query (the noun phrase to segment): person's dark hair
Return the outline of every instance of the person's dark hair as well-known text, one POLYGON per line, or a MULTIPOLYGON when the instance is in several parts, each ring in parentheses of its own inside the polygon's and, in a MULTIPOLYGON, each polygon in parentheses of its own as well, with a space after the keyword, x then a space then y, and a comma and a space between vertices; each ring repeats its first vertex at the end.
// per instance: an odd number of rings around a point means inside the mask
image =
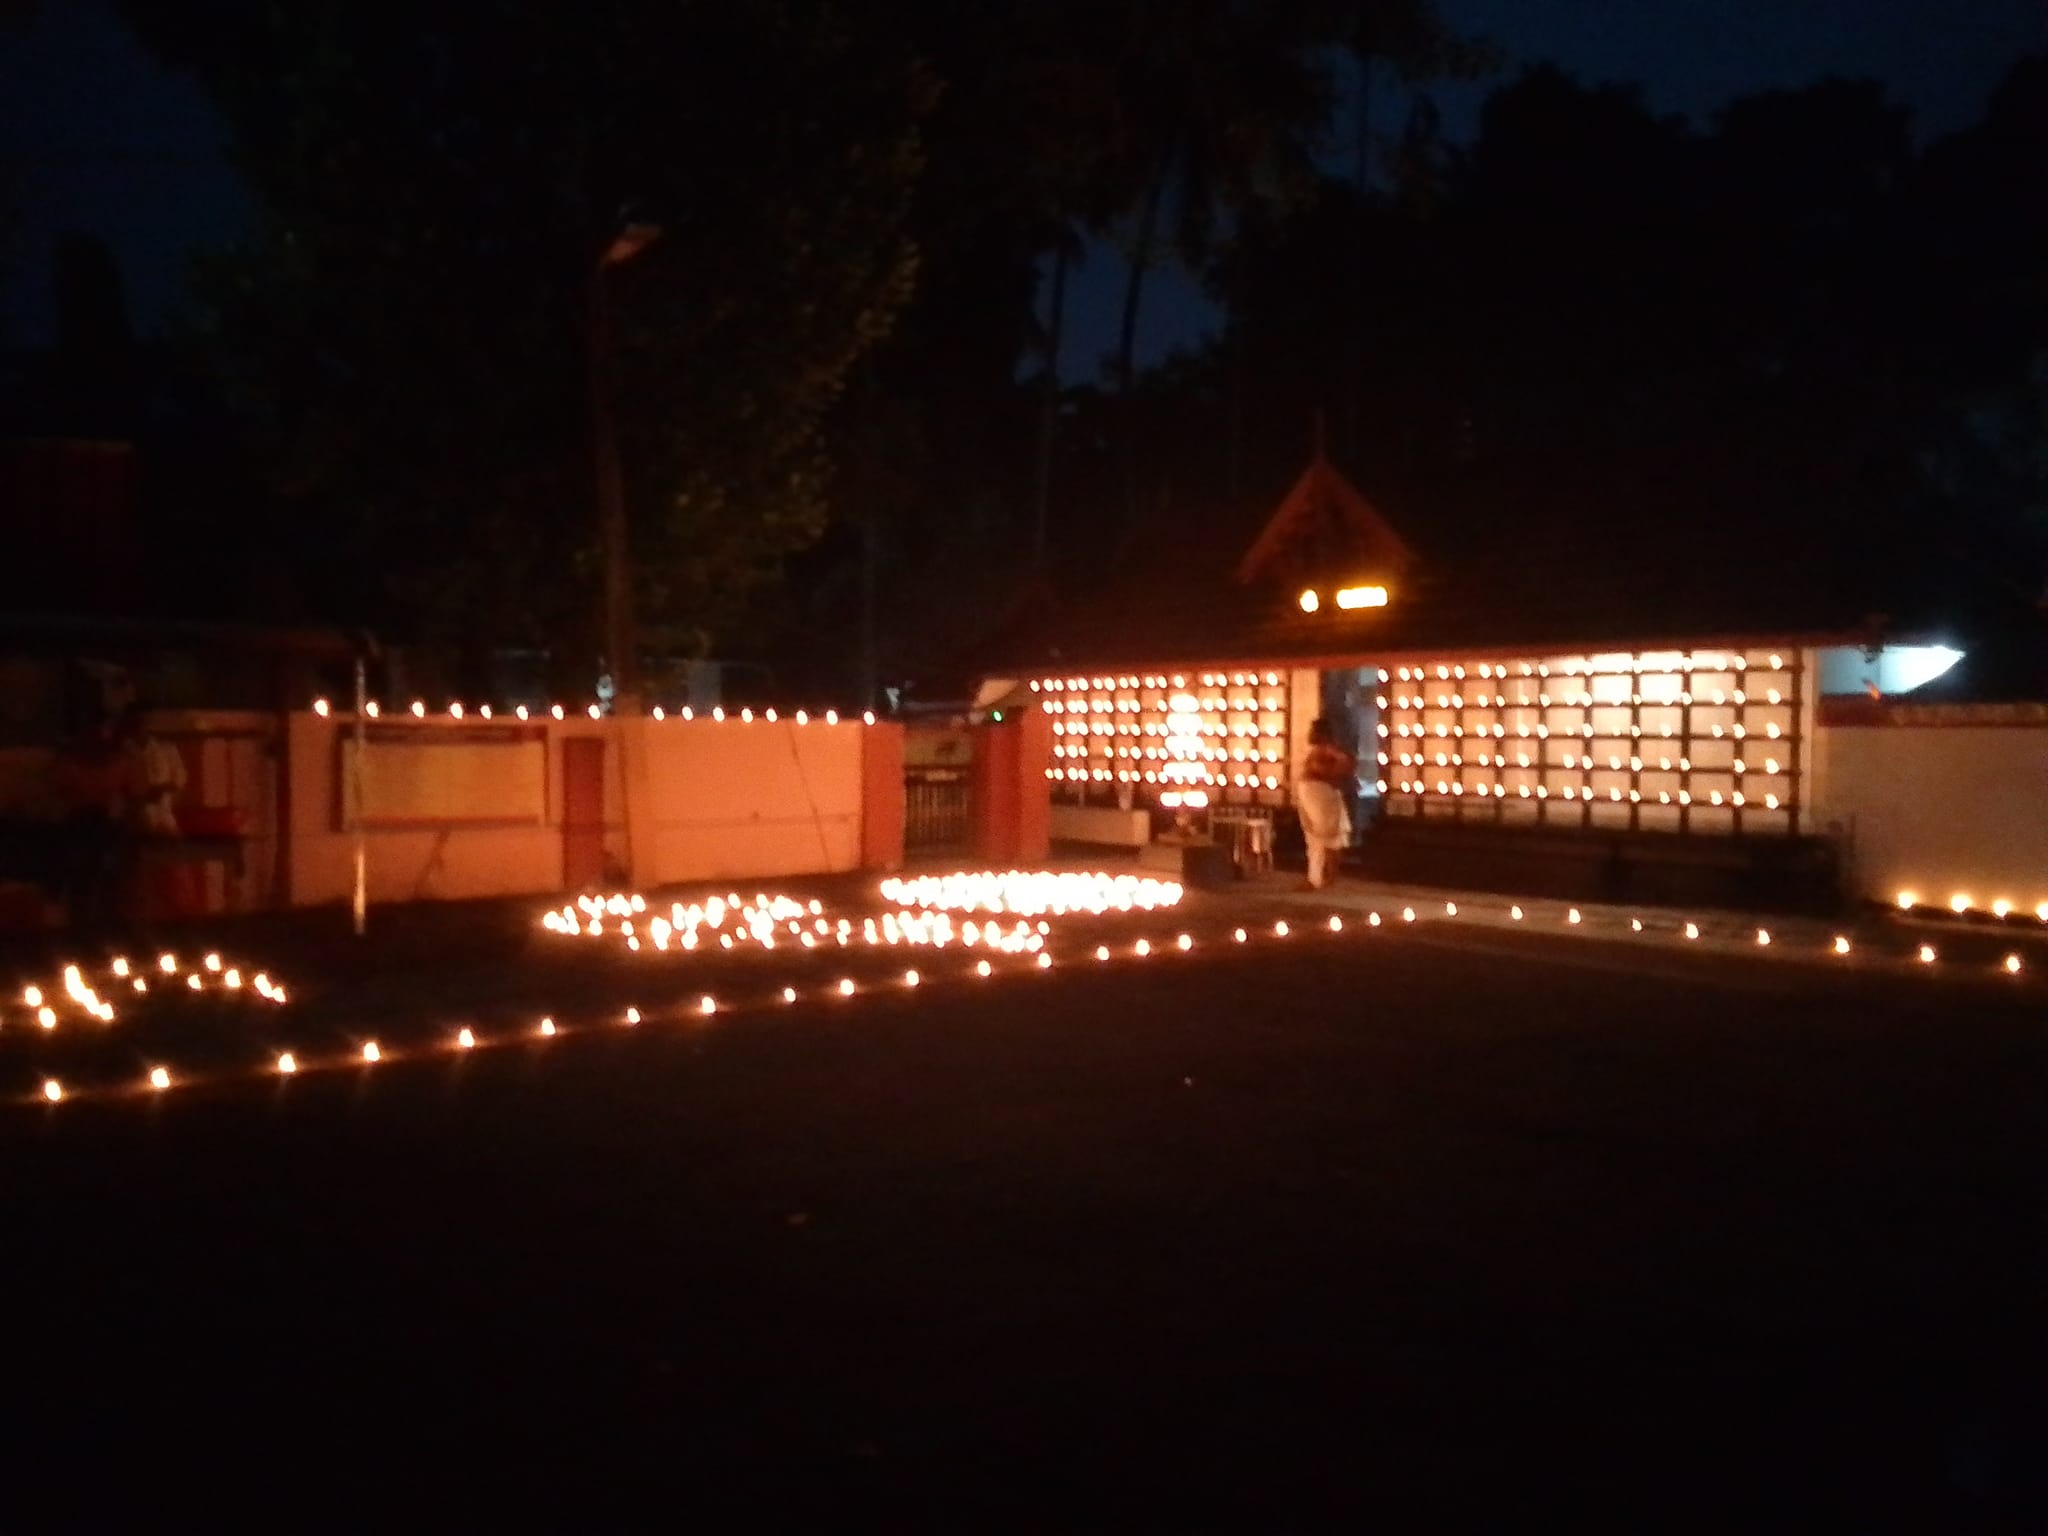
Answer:
POLYGON ((1310 723, 1308 739, 1312 745, 1334 745, 1334 734, 1327 717, 1318 717, 1310 723))

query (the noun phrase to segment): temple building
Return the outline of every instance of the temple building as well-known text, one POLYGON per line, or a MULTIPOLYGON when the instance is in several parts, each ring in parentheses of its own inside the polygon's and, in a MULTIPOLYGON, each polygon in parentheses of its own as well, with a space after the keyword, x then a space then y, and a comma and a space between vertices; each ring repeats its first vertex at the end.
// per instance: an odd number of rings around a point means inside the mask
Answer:
POLYGON ((1195 555, 1062 614, 981 690, 985 707, 1031 706, 1049 722, 1044 773, 1055 842, 1146 848, 1189 839, 1191 820, 1218 828, 1268 820, 1283 851, 1290 840, 1290 785, 1312 720, 1325 717, 1358 753, 1352 865, 1388 879, 1638 900, 1720 899, 1808 909, 1924 891, 1948 904, 1959 894, 2048 917, 2048 818, 2040 817, 2048 739, 2048 651, 2039 610, 1990 618, 1944 597, 1938 582, 1877 583, 1785 538, 1771 546, 1705 529, 1660 541, 1663 558, 1535 526, 1498 545, 1422 552, 1319 451, 1270 516, 1237 550, 1189 540, 1195 555))

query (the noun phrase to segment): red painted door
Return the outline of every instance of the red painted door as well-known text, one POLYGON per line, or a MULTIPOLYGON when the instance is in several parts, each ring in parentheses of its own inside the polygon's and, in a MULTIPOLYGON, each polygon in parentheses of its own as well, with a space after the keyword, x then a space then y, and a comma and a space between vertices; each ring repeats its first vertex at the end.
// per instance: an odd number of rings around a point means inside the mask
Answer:
POLYGON ((562 741, 563 789, 563 864, 565 889, 579 889, 600 883, 604 873, 604 770, 605 744, 602 738, 571 737, 562 741))

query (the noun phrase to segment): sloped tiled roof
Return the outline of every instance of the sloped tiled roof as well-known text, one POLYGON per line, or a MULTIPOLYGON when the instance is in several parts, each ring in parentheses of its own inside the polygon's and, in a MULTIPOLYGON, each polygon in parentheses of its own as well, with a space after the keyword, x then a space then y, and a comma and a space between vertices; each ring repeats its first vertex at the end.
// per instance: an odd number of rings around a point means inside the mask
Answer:
POLYGON ((1348 657, 1492 650, 1651 649, 1727 641, 1853 641, 1871 630, 1874 613, 1849 600, 1787 600, 1733 590, 1705 593, 1650 582, 1631 590, 1573 588, 1553 580, 1502 586, 1479 577, 1420 577, 1394 590, 1388 607, 1347 612, 1328 606, 1306 615, 1286 592, 1219 581, 1205 588, 1158 589, 1070 613, 1013 658, 1022 666, 1127 666, 1212 661, 1309 663, 1348 657))
MULTIPOLYGON (((1408 553, 1412 561, 1383 609, 1300 611, 1297 579, 1238 580, 1261 545, 1295 527, 1300 482, 1260 532, 1239 514, 1234 545, 1227 507, 1131 542, 1144 557, 1123 566, 1093 594, 1066 603, 1024 631, 1011 632, 989 660, 1015 672, 1078 667, 1243 661, 1308 664, 1317 660, 1494 650, 1563 652, 1736 642, 1841 642, 1934 632, 1969 603, 1922 540, 1887 548, 1862 529, 1848 535, 1828 516, 1791 528, 1778 518, 1747 526, 1736 513, 1703 518, 1695 507, 1630 496, 1626 504, 1655 506, 1656 514, 1630 523, 1612 510, 1623 503, 1618 487, 1603 496, 1553 480, 1527 490, 1495 488, 1482 511, 1513 536, 1457 537, 1439 526, 1440 546, 1415 557, 1410 544, 1360 495, 1368 537, 1385 537, 1385 554, 1408 553)), ((1355 554, 1323 579, 1324 584, 1357 578, 1355 554)), ((1320 496, 1343 477, 1311 470, 1320 496)))

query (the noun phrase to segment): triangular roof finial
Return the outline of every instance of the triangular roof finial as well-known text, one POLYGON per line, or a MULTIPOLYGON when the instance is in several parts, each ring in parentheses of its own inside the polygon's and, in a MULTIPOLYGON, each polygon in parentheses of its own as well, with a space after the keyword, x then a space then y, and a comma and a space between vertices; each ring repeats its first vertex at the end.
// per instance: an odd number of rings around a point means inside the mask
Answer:
MULTIPOLYGON (((1316 457, 1299 477, 1237 567, 1236 581, 1247 583, 1292 570, 1296 565, 1321 566, 1335 557, 1346 569, 1336 573, 1348 580, 1357 578, 1360 570, 1398 577, 1415 563, 1415 555, 1385 518, 1323 455, 1320 440, 1316 457)), ((1320 427, 1322 412, 1315 416, 1320 427)))

